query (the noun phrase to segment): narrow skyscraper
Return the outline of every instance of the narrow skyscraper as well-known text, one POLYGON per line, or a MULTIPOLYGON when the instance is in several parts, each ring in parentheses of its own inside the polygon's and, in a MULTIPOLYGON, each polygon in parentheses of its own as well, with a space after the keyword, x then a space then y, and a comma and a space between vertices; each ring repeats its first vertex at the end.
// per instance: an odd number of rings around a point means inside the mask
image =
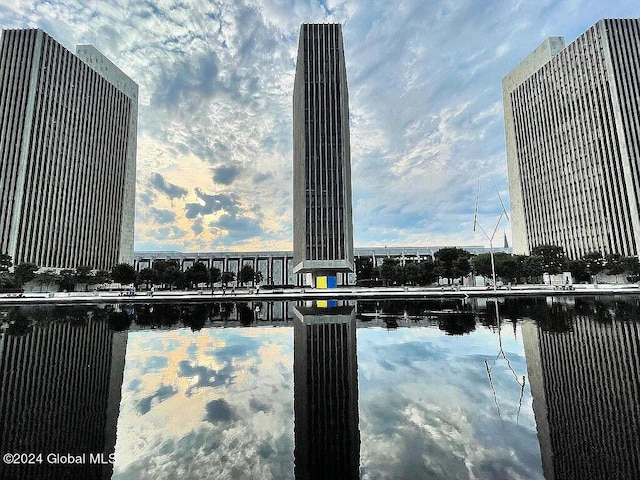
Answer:
POLYGON ((293 100, 293 188, 294 272, 305 275, 303 284, 321 288, 333 287, 338 283, 346 283, 346 272, 353 272, 353 239, 348 91, 341 25, 337 24, 302 24, 300 32, 293 100))
POLYGON ((138 86, 92 46, 78 46, 75 56, 40 29, 22 30, 3 30, 0 42, 0 205, 0 253, 11 254, 14 263, 31 262, 43 267, 74 268, 82 265, 100 269, 110 269, 118 262, 133 262, 138 86))
POLYGON ((640 19, 606 19, 600 21, 566 47, 561 36, 549 38, 503 79, 503 91, 514 254, 529 254, 532 248, 545 244, 561 245, 570 258, 581 258, 585 253, 596 251, 605 254, 638 255, 640 238, 640 114, 640 69, 640 19))

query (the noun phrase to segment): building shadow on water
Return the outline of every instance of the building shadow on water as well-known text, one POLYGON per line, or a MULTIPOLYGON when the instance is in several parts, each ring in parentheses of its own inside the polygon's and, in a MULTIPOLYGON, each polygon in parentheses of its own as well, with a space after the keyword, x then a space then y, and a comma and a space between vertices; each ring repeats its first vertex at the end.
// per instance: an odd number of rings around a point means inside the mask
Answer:
MULTIPOLYGON (((577 299, 571 304, 550 303, 547 318, 538 317, 537 322, 523 322, 522 331, 545 479, 623 479, 640 478, 640 382, 638 374, 640 369, 640 311, 637 300, 577 299)), ((536 313, 540 314, 542 309, 537 307, 536 313)))
POLYGON ((317 302, 294 307, 294 360, 295 464, 294 471, 296 480, 317 479, 359 479, 360 442, 358 401, 358 370, 357 365, 355 308, 351 306, 338 306, 336 301, 332 306, 318 306, 317 302))
POLYGON ((55 307, 44 309, 22 309, 11 314, 11 326, 0 333, 0 452, 5 453, 25 454, 10 464, 6 460, 0 463, 0 479, 111 478, 113 467, 110 455, 114 454, 127 340, 126 327, 121 333, 112 329, 105 311, 100 309, 72 308, 61 309, 55 307))

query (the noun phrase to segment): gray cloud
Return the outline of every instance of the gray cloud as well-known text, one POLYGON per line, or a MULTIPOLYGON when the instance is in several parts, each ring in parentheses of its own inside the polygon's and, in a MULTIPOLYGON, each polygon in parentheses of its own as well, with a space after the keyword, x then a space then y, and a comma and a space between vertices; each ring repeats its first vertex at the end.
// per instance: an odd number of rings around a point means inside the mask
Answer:
POLYGON ((233 368, 228 364, 219 370, 215 370, 199 365, 194 366, 187 360, 179 362, 179 376, 197 378, 197 382, 189 387, 186 392, 187 396, 191 394, 192 390, 204 387, 214 387, 222 385, 230 385, 234 381, 233 368))
POLYGON ((167 385, 161 385, 155 393, 149 396, 145 397, 138 402, 137 407, 140 414, 144 414, 148 413, 151 409, 154 403, 158 403, 163 401, 171 397, 177 393, 177 391, 174 387, 167 385))
POLYGON ((220 87, 218 82, 219 60, 215 52, 211 51, 199 58, 185 57, 173 65, 170 70, 164 70, 161 74, 152 97, 152 104, 169 108, 181 108, 186 105, 193 106, 197 105, 198 101, 214 95, 220 87))
MULTIPOLYGON (((243 213, 235 196, 225 194, 209 195, 196 188, 196 193, 200 201, 195 203, 187 203, 185 206, 187 218, 196 220, 192 228, 195 232, 202 231, 203 226, 200 217, 203 215, 222 213, 219 218, 208 223, 207 227, 213 231, 225 231, 227 232, 223 239, 224 242, 233 243, 260 235, 263 231, 258 218, 250 217, 243 213)), ((253 212, 258 216, 261 212, 253 212)))
POLYGON ((187 190, 176 185, 166 181, 162 175, 155 172, 151 177, 150 184, 156 189, 160 191, 165 194, 171 198, 178 198, 186 195, 188 192, 187 190))
POLYGON ((212 423, 227 422, 233 420, 234 416, 233 412, 229 404, 223 399, 214 400, 206 404, 206 415, 205 420, 212 423))
POLYGON ((227 165, 214 168, 213 173, 213 178, 215 182, 221 184, 226 185, 230 185, 236 178, 240 174, 241 170, 239 166, 235 165, 227 165))
POLYGON ((191 227, 192 231, 197 235, 199 235, 203 233, 204 229, 201 218, 196 218, 193 223, 191 227))
POLYGON ((158 223, 170 223, 176 220, 176 215, 174 211, 163 209, 159 209, 154 207, 150 207, 149 211, 154 217, 158 223))
POLYGON ((204 215, 216 213, 223 210, 232 215, 236 215, 238 211, 237 201, 234 196, 224 194, 214 195, 210 195, 205 193, 199 189, 196 189, 196 194, 203 203, 188 203, 185 205, 187 218, 194 219, 200 215, 204 215))

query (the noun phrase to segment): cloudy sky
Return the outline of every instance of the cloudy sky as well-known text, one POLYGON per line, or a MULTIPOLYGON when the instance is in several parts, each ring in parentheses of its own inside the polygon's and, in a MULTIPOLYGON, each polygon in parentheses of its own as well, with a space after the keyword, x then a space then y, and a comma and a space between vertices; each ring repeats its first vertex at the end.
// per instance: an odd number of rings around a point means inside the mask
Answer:
MULTIPOLYGON (((640 17, 640 3, 635 0, 542 0, 538 1, 460 0, 345 1, 333 0, 0 0, 0 25, 4 28, 40 27, 72 51, 76 44, 93 44, 140 85, 135 250, 276 250, 292 248, 292 108, 291 103, 299 27, 302 22, 342 22, 349 84, 355 246, 450 245, 487 245, 485 237, 472 231, 476 184, 480 179, 482 203, 481 224, 493 227, 501 208, 491 181, 492 177, 508 204, 501 92, 501 78, 549 35, 563 35, 568 43, 602 17, 640 17)), ((508 222, 499 227, 510 237, 508 222)))

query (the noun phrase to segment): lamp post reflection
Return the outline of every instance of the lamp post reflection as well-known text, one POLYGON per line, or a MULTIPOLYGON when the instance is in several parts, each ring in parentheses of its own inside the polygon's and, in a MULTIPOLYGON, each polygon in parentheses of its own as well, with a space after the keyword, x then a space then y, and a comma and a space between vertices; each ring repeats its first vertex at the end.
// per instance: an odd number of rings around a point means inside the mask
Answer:
POLYGON ((335 302, 315 302, 294 307, 294 400, 295 422, 295 479, 359 479, 360 434, 359 430, 357 361, 356 354, 356 320, 353 306, 337 306, 335 302))

